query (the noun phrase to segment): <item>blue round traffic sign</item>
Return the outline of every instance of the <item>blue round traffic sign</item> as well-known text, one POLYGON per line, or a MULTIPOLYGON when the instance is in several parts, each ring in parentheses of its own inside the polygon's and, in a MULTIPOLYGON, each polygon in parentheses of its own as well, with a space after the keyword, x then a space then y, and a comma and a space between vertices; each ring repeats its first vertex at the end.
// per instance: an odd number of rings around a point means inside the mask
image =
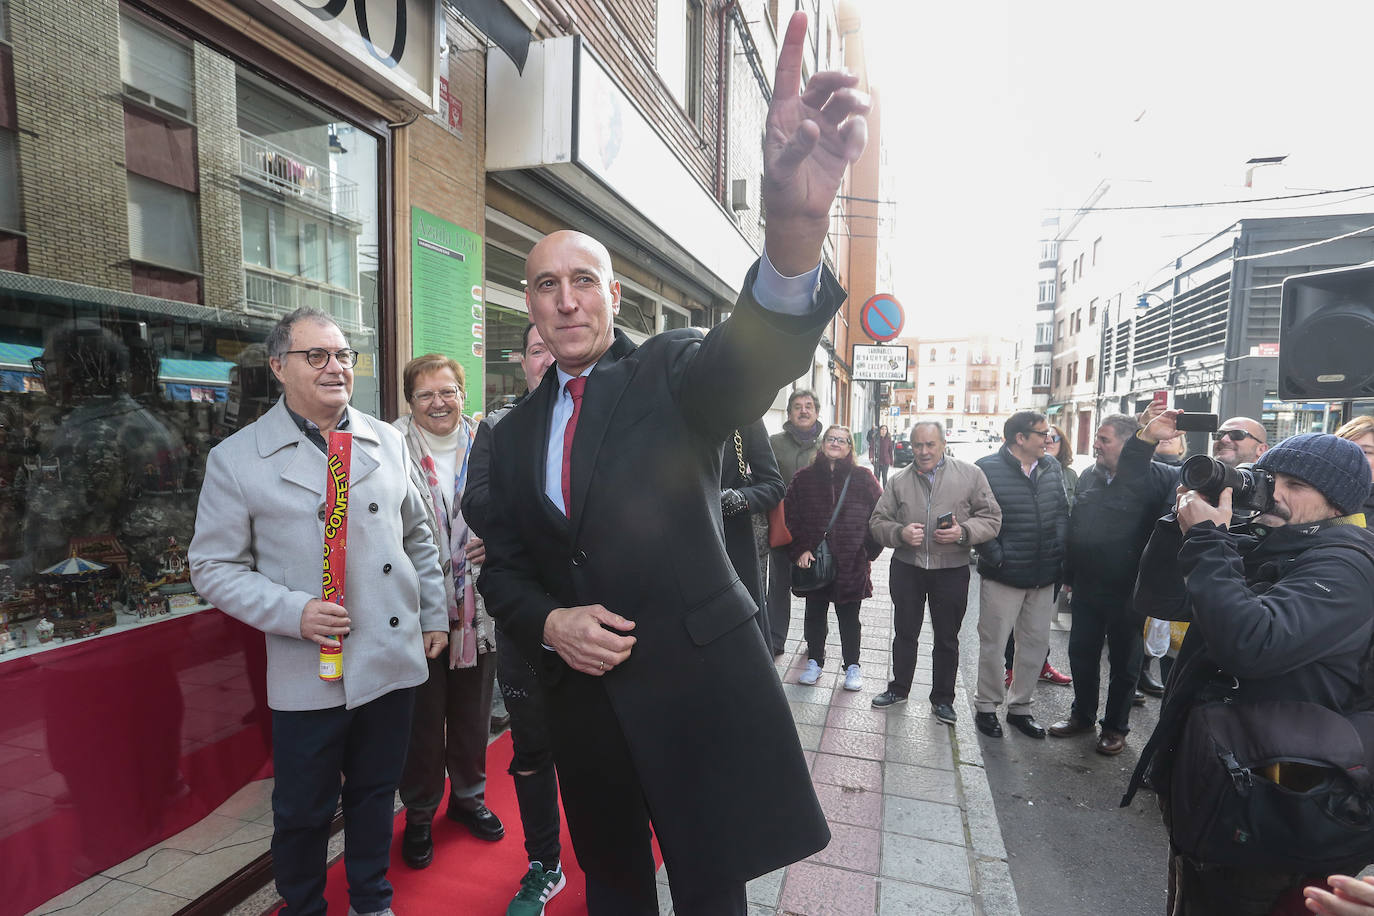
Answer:
POLYGON ((904 310, 898 301, 890 294, 876 294, 868 299, 862 307, 860 315, 860 324, 865 333, 875 341, 884 342, 895 339, 901 332, 904 322, 904 310))

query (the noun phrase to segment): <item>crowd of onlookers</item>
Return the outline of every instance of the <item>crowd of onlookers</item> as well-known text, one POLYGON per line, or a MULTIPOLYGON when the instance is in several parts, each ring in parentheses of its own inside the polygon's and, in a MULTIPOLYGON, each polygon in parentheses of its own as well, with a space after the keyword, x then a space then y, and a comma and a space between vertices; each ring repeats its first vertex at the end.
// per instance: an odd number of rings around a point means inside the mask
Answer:
MULTIPOLYGON (((952 725, 960 630, 969 603, 971 557, 978 570, 978 659, 973 723, 986 737, 1003 738, 1003 721, 1031 738, 1093 736, 1098 754, 1119 755, 1127 745, 1132 707, 1162 696, 1160 725, 1144 748, 1127 799, 1140 784, 1157 791, 1171 835, 1169 914, 1314 912, 1374 915, 1374 893, 1329 871, 1359 872, 1374 854, 1335 859, 1255 850, 1275 842, 1272 830, 1236 854, 1186 838, 1183 823, 1196 816, 1182 801, 1204 777, 1195 762, 1177 763, 1201 706, 1216 702, 1299 702, 1347 714, 1373 706, 1374 539, 1365 529, 1365 514, 1374 511, 1374 417, 1357 417, 1332 434, 1306 433, 1272 444, 1262 422, 1232 417, 1211 432, 1211 455, 1183 469, 1187 448, 1178 412, 1153 403, 1139 418, 1120 414, 1102 418, 1091 443, 1093 466, 1075 474, 1068 437, 1038 411, 1018 411, 1006 421, 1000 448, 970 463, 952 455, 942 421, 918 421, 907 433, 913 463, 889 475, 894 443, 886 426, 874 428, 865 442, 872 470, 856 461, 856 441, 848 428, 822 423, 813 393, 800 389, 790 394, 787 422, 771 440, 785 488, 783 545, 775 535, 768 559, 766 610, 774 655, 784 652, 790 597, 804 597, 806 662, 798 683, 816 685, 825 666, 831 606, 840 631, 842 688, 862 689, 859 603, 872 595, 871 562, 892 547, 889 572, 893 625, 890 681, 870 702, 880 710, 908 701, 918 641, 929 608, 932 655, 931 710, 936 719, 952 725), (1072 686, 1073 706, 1064 719, 1044 726, 1033 715, 1035 684, 1040 681, 1072 686), (1049 663, 1051 625, 1059 611, 1071 611, 1067 675, 1049 663), (812 564, 827 565, 818 588, 812 564)), ((1287 788, 1297 766, 1269 760, 1244 771, 1287 788)))

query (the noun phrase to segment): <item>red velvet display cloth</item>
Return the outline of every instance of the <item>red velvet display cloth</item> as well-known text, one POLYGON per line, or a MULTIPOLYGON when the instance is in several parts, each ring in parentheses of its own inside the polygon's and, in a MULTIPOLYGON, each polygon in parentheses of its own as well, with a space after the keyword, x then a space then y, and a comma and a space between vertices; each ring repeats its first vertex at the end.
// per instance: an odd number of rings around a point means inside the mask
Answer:
POLYGON ((107 636, 77 640, 44 652, 0 662, 0 888, 0 914, 22 914, 101 871, 125 861, 199 821, 249 781, 270 774, 270 720, 265 691, 265 649, 262 635, 214 609, 107 636))

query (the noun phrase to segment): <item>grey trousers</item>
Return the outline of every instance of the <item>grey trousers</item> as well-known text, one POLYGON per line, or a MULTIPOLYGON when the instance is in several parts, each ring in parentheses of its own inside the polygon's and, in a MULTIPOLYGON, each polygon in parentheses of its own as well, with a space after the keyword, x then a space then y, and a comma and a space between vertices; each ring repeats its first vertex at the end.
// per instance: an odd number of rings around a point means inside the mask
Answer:
POLYGON ((979 603, 979 659, 975 706, 977 712, 993 712, 1005 699, 1007 713, 1021 715, 1030 714, 1035 687, 1048 650, 1050 628, 1054 615, 1053 585, 1036 588, 1016 588, 981 577, 979 603), (1005 686, 1005 648, 1008 635, 1015 633, 1015 655, 1011 689, 1005 686))
POLYGON ((406 808, 407 822, 425 823, 433 819, 443 797, 446 772, 452 787, 450 803, 456 810, 472 811, 485 800, 486 755, 497 660, 495 651, 479 654, 475 668, 449 669, 447 651, 428 661, 430 676, 427 682, 415 688, 415 701, 407 757, 399 788, 401 799, 406 808))
POLYGON ((776 655, 784 649, 790 625, 790 615, 792 595, 790 588, 790 571, 793 564, 785 547, 770 548, 768 558, 766 606, 771 639, 771 649, 776 655))

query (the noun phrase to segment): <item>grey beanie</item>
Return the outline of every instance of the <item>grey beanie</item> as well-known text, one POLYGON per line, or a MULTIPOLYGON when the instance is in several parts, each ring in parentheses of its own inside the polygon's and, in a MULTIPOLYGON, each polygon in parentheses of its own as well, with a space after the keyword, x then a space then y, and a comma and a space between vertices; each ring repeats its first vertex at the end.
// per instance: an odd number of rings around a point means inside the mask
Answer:
POLYGON ((1371 470, 1362 448, 1353 441, 1324 433, 1303 433, 1286 439, 1263 454, 1255 466, 1301 479, 1322 493, 1329 503, 1344 515, 1358 511, 1371 494, 1371 470))

